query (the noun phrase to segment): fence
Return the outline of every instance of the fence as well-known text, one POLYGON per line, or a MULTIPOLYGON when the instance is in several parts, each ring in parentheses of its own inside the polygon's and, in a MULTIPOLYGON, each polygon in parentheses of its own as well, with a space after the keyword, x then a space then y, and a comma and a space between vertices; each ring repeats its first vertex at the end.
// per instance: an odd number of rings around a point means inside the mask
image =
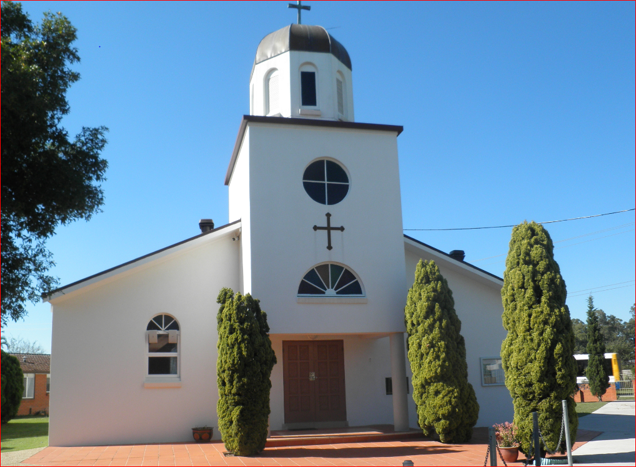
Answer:
POLYGON ((617 381, 613 383, 609 383, 614 385, 616 391, 617 399, 624 398, 634 398, 634 384, 633 380, 625 380, 623 381, 617 381))

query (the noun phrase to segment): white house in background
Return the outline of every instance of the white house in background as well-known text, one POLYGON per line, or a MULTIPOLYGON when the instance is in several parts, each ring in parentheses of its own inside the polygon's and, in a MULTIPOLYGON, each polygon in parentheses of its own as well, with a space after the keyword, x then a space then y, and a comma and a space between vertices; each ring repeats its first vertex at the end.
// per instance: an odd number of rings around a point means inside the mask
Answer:
POLYGON ((469 376, 481 407, 478 427, 512 419, 512 402, 503 382, 499 353, 505 332, 502 326, 501 279, 463 261, 463 251, 451 256, 403 234, 397 144, 402 127, 354 122, 352 68, 347 50, 322 27, 293 24, 264 37, 258 48, 250 80, 250 115, 243 118, 224 183, 229 187, 229 224, 214 229, 212 222, 202 221, 199 235, 58 289, 47 298, 53 309, 52 366, 53 392, 50 403, 50 446, 189 441, 191 427, 207 424, 216 427, 217 294, 223 286, 255 296, 267 312, 277 361, 272 374, 270 429, 394 424, 397 431, 418 426, 410 385, 411 373, 405 353, 404 305, 418 259, 435 260, 452 289, 466 344, 469 376))

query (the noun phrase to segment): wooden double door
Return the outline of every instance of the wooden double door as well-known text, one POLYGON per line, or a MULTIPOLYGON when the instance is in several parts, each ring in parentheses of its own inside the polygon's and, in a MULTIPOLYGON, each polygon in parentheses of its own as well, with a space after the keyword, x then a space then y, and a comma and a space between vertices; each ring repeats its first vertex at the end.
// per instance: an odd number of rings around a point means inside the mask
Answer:
POLYGON ((285 424, 340 421, 346 421, 346 403, 345 394, 343 341, 338 340, 330 341, 283 341, 284 400, 285 424))

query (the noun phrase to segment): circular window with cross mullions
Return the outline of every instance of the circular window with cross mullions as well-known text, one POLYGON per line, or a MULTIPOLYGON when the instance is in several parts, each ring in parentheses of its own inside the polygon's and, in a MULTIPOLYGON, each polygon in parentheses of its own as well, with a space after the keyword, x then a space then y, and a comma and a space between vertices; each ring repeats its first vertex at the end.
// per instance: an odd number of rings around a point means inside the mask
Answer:
POLYGON ((305 170, 303 177, 303 186, 308 195, 316 202, 327 205, 333 205, 342 201, 346 196, 349 190, 349 178, 344 168, 339 164, 330 160, 323 159, 311 163, 305 170))

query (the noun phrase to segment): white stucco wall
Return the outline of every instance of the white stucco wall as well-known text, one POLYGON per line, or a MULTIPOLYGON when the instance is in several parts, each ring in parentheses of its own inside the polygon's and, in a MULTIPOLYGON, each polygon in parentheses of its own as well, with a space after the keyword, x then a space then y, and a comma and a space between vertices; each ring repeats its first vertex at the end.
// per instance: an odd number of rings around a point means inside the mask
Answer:
POLYGON ((216 414, 216 334, 217 294, 222 287, 239 288, 238 242, 233 242, 229 234, 181 251, 67 295, 53 299, 52 372, 49 443, 54 446, 174 442, 191 440, 191 428, 205 424, 215 427, 215 437, 219 437, 216 414), (145 333, 147 324, 152 317, 164 313, 173 315, 180 323, 180 370, 181 388, 144 389, 148 364, 145 333))
POLYGON ((250 176, 250 162, 249 153, 250 129, 247 127, 240 146, 231 177, 228 183, 229 213, 229 222, 241 220, 242 227, 238 241, 240 242, 240 274, 241 280, 240 287, 240 291, 251 290, 252 275, 250 257, 251 259, 251 235, 250 176))
POLYGON ((242 214, 243 236, 250 230, 250 257, 243 249, 243 260, 251 264, 252 284, 244 290, 259 298, 268 315, 271 332, 277 334, 302 333, 345 333, 404 332, 403 311, 406 296, 404 254, 396 133, 385 131, 329 128, 249 122, 249 136, 250 218, 248 223, 242 214), (297 303, 298 284, 310 268, 327 261, 340 263, 352 269, 359 277, 365 289, 367 302, 361 303, 345 299, 340 303, 297 303), (349 175, 350 185, 348 196, 338 204, 328 206, 315 202, 304 191, 302 179, 305 168, 313 161, 325 157, 335 160, 344 166, 349 175), (327 232, 313 230, 314 225, 325 226, 328 211, 331 215, 331 226, 345 226, 345 232, 332 232, 332 250, 327 250, 327 232))
MULTIPOLYGON (((499 357, 502 342, 507 335, 502 323, 503 308, 501 298, 501 282, 491 279, 485 274, 470 271, 467 266, 438 254, 407 245, 405 249, 406 259, 406 286, 407 290, 412 286, 417 262, 421 259, 435 261, 452 291, 455 304, 455 310, 462 323, 461 334, 465 338, 468 370, 468 378, 474 389, 480 406, 479 418, 476 426, 486 426, 512 420, 513 414, 512 399, 506 386, 483 386, 481 379, 480 357, 499 357)), ((417 419, 414 403, 410 397, 410 418, 411 426, 417 427, 417 419)))

